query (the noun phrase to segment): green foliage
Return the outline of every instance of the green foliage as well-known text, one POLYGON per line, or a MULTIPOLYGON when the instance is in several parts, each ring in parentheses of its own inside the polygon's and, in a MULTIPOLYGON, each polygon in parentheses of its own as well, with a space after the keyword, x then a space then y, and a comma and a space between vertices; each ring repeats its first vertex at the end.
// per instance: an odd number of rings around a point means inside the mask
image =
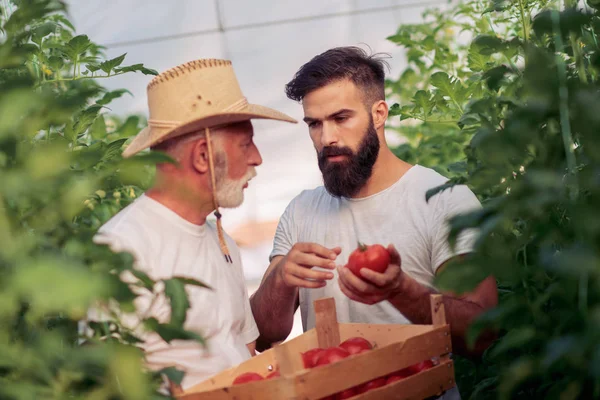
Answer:
POLYGON ((399 103, 390 108, 401 119, 392 121, 392 127, 407 137, 407 143, 393 150, 403 159, 433 167, 450 178, 447 185, 430 190, 429 197, 458 183, 467 183, 482 201, 483 209, 451 220, 450 243, 465 228, 478 228, 481 233, 476 254, 444 271, 435 282, 442 288, 461 292, 473 289, 485 276, 494 275, 499 285, 500 304, 473 322, 469 333, 471 344, 486 327, 499 331, 499 338, 478 361, 457 358, 457 378, 463 399, 585 399, 600 398, 600 181, 600 102, 598 30, 600 26, 598 1, 589 1, 583 5, 569 0, 561 9, 556 2, 543 0, 493 1, 483 2, 469 0, 443 12, 435 11, 424 14, 433 22, 402 27, 388 39, 406 48, 409 65, 399 78, 388 82, 388 95, 399 103))
MULTIPOLYGON (((93 244, 92 238, 97 229, 117 212, 129 204, 150 184, 154 163, 167 161, 164 155, 148 153, 127 160, 121 159, 121 151, 127 140, 141 129, 144 120, 136 115, 123 119, 105 114, 107 104, 129 92, 124 89, 109 92, 98 84, 98 79, 128 73, 157 74, 141 64, 122 66, 125 55, 106 61, 101 49, 85 35, 78 35, 66 16, 66 4, 55 0, 3 0, 0 4, 0 243, 0 398, 5 399, 80 399, 137 399, 160 398, 156 391, 161 381, 159 374, 144 370, 142 353, 135 344, 141 343, 140 330, 120 323, 121 312, 132 312, 138 292, 154 297, 164 295, 171 301, 172 320, 161 324, 153 318, 144 317, 137 328, 145 327, 167 339, 188 339, 203 342, 203 338, 183 329, 188 303, 184 285, 204 286, 201 282, 180 278, 166 280, 164 294, 156 291, 159 285, 142 272, 133 269, 130 254, 115 254, 106 247, 93 244), (84 346, 77 325, 91 306, 100 307, 112 317, 111 321, 90 321, 87 326, 91 333, 84 346), (118 278, 127 271, 135 277, 131 287, 118 278), (104 307, 110 299, 120 305, 120 313, 104 307)), ((176 381, 181 381, 182 373, 171 368, 163 372, 176 381)))

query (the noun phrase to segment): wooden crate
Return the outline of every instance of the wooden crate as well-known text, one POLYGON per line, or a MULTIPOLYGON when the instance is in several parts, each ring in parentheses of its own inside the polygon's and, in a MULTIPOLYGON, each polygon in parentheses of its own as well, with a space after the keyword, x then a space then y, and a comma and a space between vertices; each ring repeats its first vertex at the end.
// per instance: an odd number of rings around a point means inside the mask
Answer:
POLYGON ((439 395, 455 386, 453 361, 448 357, 451 350, 450 328, 446 323, 441 295, 431 295, 433 325, 367 324, 337 324, 334 299, 330 298, 315 300, 316 327, 293 339, 278 345, 233 368, 227 370, 177 395, 180 400, 313 400, 320 399, 379 377, 384 376, 424 360, 434 358, 440 361, 438 365, 404 379, 353 397, 352 400, 421 399, 439 395), (337 346, 344 340, 355 336, 364 337, 376 346, 373 350, 349 357, 336 363, 305 370, 300 353, 316 347, 337 346), (264 376, 278 368, 282 377, 232 386, 233 379, 244 372, 257 372, 264 376))

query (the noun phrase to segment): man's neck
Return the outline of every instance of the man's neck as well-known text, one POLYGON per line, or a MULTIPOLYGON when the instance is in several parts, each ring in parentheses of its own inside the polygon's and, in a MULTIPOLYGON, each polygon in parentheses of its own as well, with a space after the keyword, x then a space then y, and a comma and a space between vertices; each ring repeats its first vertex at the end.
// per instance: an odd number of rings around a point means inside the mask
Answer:
POLYGON ((153 187, 145 193, 147 196, 160 203, 174 212, 187 221, 197 225, 203 225, 206 221, 207 216, 214 210, 212 199, 210 200, 194 199, 189 191, 183 193, 190 195, 186 198, 181 196, 181 192, 178 193, 173 190, 168 190, 158 187, 153 187))
POLYGON ((386 147, 381 149, 377 161, 373 167, 373 171, 371 176, 367 182, 353 198, 364 198, 378 193, 388 188, 398 181, 412 166, 412 165, 398 158, 386 147))

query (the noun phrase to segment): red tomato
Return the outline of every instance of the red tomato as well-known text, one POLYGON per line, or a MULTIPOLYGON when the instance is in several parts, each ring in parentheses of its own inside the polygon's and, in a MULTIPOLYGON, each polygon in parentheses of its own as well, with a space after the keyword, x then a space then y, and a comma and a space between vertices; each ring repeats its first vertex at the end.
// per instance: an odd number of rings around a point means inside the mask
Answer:
POLYGON ((411 376, 413 373, 410 368, 405 368, 401 370, 388 375, 386 382, 386 384, 388 384, 405 379, 407 377, 411 376))
POLYGON ((386 385, 386 379, 385 377, 381 377, 372 380, 358 387, 357 391, 358 395, 369 391, 386 385))
POLYGON ((351 354, 358 354, 364 351, 371 350, 373 347, 369 341, 361 337, 355 337, 348 339, 340 344, 339 347, 347 350, 351 354))
POLYGON ((390 255, 386 248, 378 244, 372 245, 367 245, 359 244, 359 247, 352 252, 349 258, 347 266, 356 276, 361 277, 360 273, 360 269, 367 268, 375 271, 381 273, 385 272, 390 262, 390 255))
POLYGON ((280 372, 276 370, 268 374, 265 379, 270 379, 278 377, 280 377, 280 372))
POLYGON ((315 348, 302 353, 302 355, 303 363, 305 368, 313 368, 318 357, 320 353, 324 351, 324 349, 320 348, 315 348))
POLYGON ((350 388, 338 393, 336 399, 337 400, 343 400, 348 399, 352 397, 357 395, 355 388, 350 388))
POLYGON ((263 376, 257 373, 252 372, 248 372, 240 375, 233 381, 233 385, 246 383, 254 381, 259 381, 264 379, 263 376))
POLYGON ((321 352, 316 360, 315 367, 334 363, 339 361, 351 355, 350 353, 344 349, 337 347, 330 347, 321 352))
POLYGON ((420 362, 409 367, 413 374, 415 374, 428 369, 432 368, 434 365, 432 361, 430 360, 425 360, 421 362, 420 362))

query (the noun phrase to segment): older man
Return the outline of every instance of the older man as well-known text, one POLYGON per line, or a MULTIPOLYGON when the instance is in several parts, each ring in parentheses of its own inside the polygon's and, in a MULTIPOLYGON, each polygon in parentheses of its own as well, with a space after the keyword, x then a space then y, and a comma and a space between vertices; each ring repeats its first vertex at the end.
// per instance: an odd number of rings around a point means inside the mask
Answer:
MULTIPOLYGON (((253 128, 250 121, 256 118, 295 122, 291 117, 271 109, 248 103, 240 90, 230 60, 197 60, 167 70, 154 78, 147 87, 150 118, 146 129, 140 132, 123 153, 126 158, 148 148, 164 151, 178 163, 158 164, 155 185, 101 227, 95 239, 96 243, 109 245, 114 251, 132 252, 137 267, 156 280, 179 276, 197 279, 209 285, 213 290, 196 287, 187 288, 190 302, 185 328, 200 334, 208 340, 208 349, 192 341, 173 341, 168 344, 155 334, 145 335, 143 347, 149 368, 156 370, 172 365, 187 372, 180 387, 184 391, 223 370, 238 364, 255 354, 255 342, 258 332, 250 307, 244 282, 240 254, 234 242, 223 232, 220 223, 219 205, 230 208, 239 206, 243 200, 243 191, 256 173, 255 168, 263 162, 253 139, 253 128), (216 210, 217 224, 207 221, 207 217, 216 210)), ((153 316, 163 323, 169 320, 168 300, 163 297, 152 300, 149 291, 136 300, 137 316, 153 316)))

